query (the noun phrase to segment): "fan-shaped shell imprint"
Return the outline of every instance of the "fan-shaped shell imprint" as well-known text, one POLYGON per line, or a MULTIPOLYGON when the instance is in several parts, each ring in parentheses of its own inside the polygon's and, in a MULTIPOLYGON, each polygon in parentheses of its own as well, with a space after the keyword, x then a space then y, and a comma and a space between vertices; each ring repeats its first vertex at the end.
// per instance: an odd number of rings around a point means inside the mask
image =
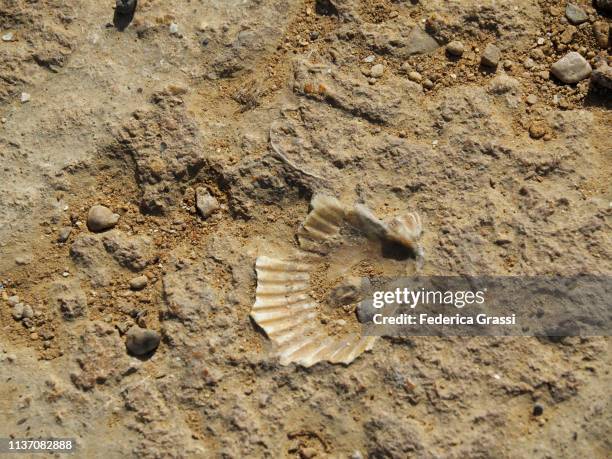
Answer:
POLYGON ((342 336, 334 336, 322 325, 318 311, 318 302, 314 299, 311 278, 317 266, 326 261, 346 236, 343 231, 345 227, 370 240, 390 241, 405 246, 418 255, 422 253, 418 242, 422 232, 421 221, 417 214, 409 214, 393 218, 387 222, 380 221, 366 206, 358 205, 352 208, 345 208, 336 198, 317 194, 311 201, 311 210, 298 231, 298 239, 301 250, 297 255, 286 259, 260 255, 256 261, 257 285, 255 302, 252 308, 251 316, 278 348, 281 365, 295 363, 308 367, 322 361, 349 364, 361 354, 373 348, 376 338, 353 331, 342 336))

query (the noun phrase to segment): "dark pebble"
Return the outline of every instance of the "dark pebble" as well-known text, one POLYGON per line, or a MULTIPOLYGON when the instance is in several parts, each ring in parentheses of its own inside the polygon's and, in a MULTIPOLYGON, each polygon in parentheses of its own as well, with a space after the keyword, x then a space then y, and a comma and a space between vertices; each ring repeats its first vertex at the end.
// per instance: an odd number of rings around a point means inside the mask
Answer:
POLYGON ((543 414, 544 409, 543 405, 536 403, 533 408, 533 415, 535 416, 539 416, 543 414))

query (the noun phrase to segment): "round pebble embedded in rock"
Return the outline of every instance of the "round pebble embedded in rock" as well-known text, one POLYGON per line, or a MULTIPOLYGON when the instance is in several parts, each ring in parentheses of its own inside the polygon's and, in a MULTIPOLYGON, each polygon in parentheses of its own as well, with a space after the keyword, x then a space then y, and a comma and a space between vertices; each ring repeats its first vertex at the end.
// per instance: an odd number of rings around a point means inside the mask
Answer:
POLYGON ((100 205, 95 205, 90 208, 87 219, 87 226, 91 232, 99 232, 113 228, 117 223, 120 217, 119 215, 114 213, 107 207, 100 205))
POLYGON ((375 64, 371 69, 370 73, 371 77, 378 78, 379 78, 383 75, 384 71, 384 66, 381 64, 375 64))
POLYGON ((143 275, 134 278, 129 281, 130 288, 133 290, 141 290, 147 286, 148 280, 147 276, 143 275))
POLYGON ((456 57, 460 57, 463 55, 464 51, 464 46, 462 42, 460 41, 452 41, 447 45, 446 49, 449 54, 456 57))
POLYGON ((532 123, 529 129, 529 133, 531 138, 535 139, 539 139, 545 136, 546 132, 546 125, 541 121, 537 121, 532 123))
POLYGON ((146 354, 154 350, 158 347, 161 338, 160 334, 156 331, 148 329, 144 329, 134 326, 127 332, 126 339, 126 347, 130 354, 137 355, 141 355, 146 354))

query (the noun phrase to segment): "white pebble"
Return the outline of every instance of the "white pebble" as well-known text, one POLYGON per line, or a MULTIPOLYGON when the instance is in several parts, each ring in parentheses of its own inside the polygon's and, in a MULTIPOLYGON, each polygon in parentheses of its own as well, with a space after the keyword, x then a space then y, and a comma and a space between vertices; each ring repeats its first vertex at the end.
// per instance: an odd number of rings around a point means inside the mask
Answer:
POLYGON ((13 40, 14 36, 12 32, 8 32, 10 33, 7 33, 2 36, 2 40, 6 42, 11 41, 13 40))
POLYGON ((169 30, 171 34, 177 34, 179 30, 179 29, 178 25, 175 23, 171 23, 169 27, 169 30))
POLYGON ((20 99, 22 103, 26 103, 27 102, 31 99, 31 95, 30 94, 26 92, 22 92, 21 95, 20 99))

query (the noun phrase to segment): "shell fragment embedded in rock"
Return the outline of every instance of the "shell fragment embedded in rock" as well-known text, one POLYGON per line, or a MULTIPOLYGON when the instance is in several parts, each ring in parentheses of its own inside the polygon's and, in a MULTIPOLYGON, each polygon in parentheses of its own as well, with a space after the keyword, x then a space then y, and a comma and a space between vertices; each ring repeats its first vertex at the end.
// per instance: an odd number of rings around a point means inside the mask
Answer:
POLYGON ((342 227, 348 227, 369 239, 389 240, 403 245, 420 253, 419 241, 422 231, 421 221, 417 214, 409 214, 391 219, 387 224, 379 219, 363 204, 347 210, 336 198, 317 194, 311 201, 311 211, 297 232, 301 251, 291 259, 261 256, 256 259, 257 284, 256 299, 250 315, 277 347, 281 365, 295 363, 308 367, 322 361, 349 364, 364 352, 372 349, 377 338, 353 332, 342 336, 331 335, 323 326, 319 317, 318 304, 312 294, 311 276, 317 265, 325 261, 345 236, 342 231, 342 227))

